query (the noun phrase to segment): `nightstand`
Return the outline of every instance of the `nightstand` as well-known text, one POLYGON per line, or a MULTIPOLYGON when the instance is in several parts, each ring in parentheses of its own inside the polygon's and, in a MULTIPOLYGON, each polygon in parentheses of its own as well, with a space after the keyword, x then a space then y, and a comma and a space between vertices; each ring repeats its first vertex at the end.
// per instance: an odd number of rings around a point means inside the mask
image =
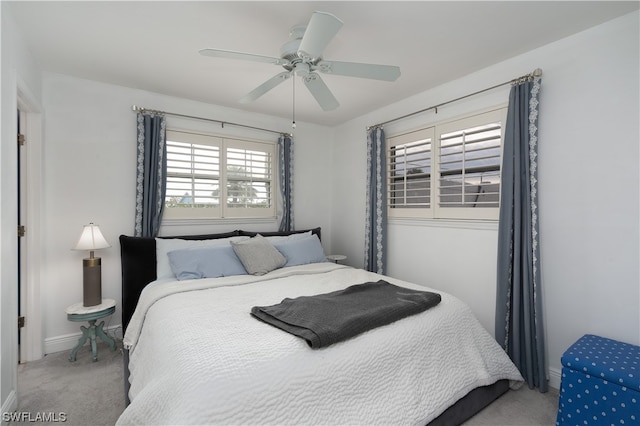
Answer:
POLYGON ((338 262, 346 259, 348 257, 344 255, 335 254, 333 255, 327 255, 326 258, 332 261, 337 264, 338 262))
POLYGON ((112 315, 115 311, 115 300, 111 299, 102 299, 102 303, 94 306, 86 307, 80 302, 70 306, 66 310, 68 321, 81 322, 89 321, 89 327, 81 326, 82 334, 76 347, 72 351, 69 358, 70 363, 76 361, 76 353, 86 342, 90 338, 93 362, 97 361, 97 344, 96 339, 99 338, 110 346, 111 351, 115 351, 116 345, 115 340, 106 334, 103 329, 104 321, 100 322, 96 327, 96 321, 107 316, 112 315))

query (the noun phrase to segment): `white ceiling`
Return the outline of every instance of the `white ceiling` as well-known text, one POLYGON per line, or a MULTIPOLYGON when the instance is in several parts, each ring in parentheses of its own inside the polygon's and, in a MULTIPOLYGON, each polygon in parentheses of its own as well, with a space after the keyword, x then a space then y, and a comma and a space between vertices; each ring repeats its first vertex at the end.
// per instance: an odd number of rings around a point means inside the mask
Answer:
POLYGON ((282 44, 289 40, 289 28, 306 23, 314 10, 330 12, 342 20, 344 25, 325 50, 323 58, 329 60, 399 65, 402 75, 395 83, 321 74, 324 80, 341 105, 334 111, 324 113, 302 84, 296 83, 296 120, 327 125, 336 125, 391 103, 638 9, 639 1, 498 2, 374 1, 309 2, 185 1, 105 1, 39 2, 11 1, 12 13, 35 57, 44 70, 235 108, 290 118, 292 111, 292 84, 290 79, 251 104, 239 104, 237 100, 283 69, 276 65, 200 56, 197 51, 203 48, 218 48, 278 57, 282 44))

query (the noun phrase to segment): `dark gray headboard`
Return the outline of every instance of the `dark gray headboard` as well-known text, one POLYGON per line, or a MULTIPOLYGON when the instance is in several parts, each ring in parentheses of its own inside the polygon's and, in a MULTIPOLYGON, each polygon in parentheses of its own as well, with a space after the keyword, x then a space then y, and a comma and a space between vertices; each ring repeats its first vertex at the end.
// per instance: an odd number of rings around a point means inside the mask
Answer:
MULTIPOLYGON (((156 257, 156 242, 154 237, 135 237, 122 235, 119 237, 121 249, 122 283, 122 323, 124 332, 135 310, 140 294, 145 286, 156 279, 157 262, 156 257)), ((230 232, 213 234, 159 237, 163 238, 175 238, 195 240, 216 239, 237 236, 254 236, 259 233, 264 236, 288 235, 310 231, 320 238, 322 232, 319 228, 287 232, 260 232, 236 230, 230 232)))

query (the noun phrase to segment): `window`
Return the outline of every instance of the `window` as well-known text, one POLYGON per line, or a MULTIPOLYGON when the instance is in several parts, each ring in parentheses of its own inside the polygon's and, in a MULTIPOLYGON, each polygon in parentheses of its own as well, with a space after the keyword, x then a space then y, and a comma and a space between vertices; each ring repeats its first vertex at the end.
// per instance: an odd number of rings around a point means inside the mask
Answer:
POLYGON ((235 217, 252 218, 275 217, 274 201, 275 197, 274 170, 275 144, 271 143, 225 138, 215 136, 167 130, 167 183, 164 218, 170 219, 207 218, 231 218, 235 217))
POLYGON ((499 219, 500 174, 502 130, 505 122, 506 108, 498 109, 388 138, 388 208, 390 217, 466 219, 499 219))

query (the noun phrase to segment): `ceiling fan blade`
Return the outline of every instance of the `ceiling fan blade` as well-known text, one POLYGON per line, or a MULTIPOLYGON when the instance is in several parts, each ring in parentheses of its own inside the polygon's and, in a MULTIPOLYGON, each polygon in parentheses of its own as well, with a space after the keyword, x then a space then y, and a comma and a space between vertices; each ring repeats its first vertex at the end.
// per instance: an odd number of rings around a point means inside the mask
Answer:
POLYGON ((269 63, 277 65, 289 65, 289 61, 285 59, 261 55, 225 50, 208 48, 206 49, 202 49, 198 52, 203 56, 207 56, 223 58, 245 60, 259 62, 269 63))
POLYGON ((276 75, 262 84, 256 88, 239 100, 240 103, 248 103, 256 100, 267 92, 291 77, 292 71, 286 71, 276 75))
POLYGON ((335 16, 329 13, 316 11, 312 15, 298 49, 298 55, 306 62, 312 61, 321 57, 322 53, 327 45, 331 41, 343 24, 343 22, 335 16))
POLYGON ((395 81, 400 75, 400 68, 396 66, 347 62, 331 61, 319 61, 316 66, 317 70, 323 73, 346 76, 373 79, 387 81, 395 81))
POLYGON ((336 109, 339 105, 339 103, 319 75, 315 73, 310 73, 303 78, 304 83, 313 96, 324 111, 330 111, 336 109))

